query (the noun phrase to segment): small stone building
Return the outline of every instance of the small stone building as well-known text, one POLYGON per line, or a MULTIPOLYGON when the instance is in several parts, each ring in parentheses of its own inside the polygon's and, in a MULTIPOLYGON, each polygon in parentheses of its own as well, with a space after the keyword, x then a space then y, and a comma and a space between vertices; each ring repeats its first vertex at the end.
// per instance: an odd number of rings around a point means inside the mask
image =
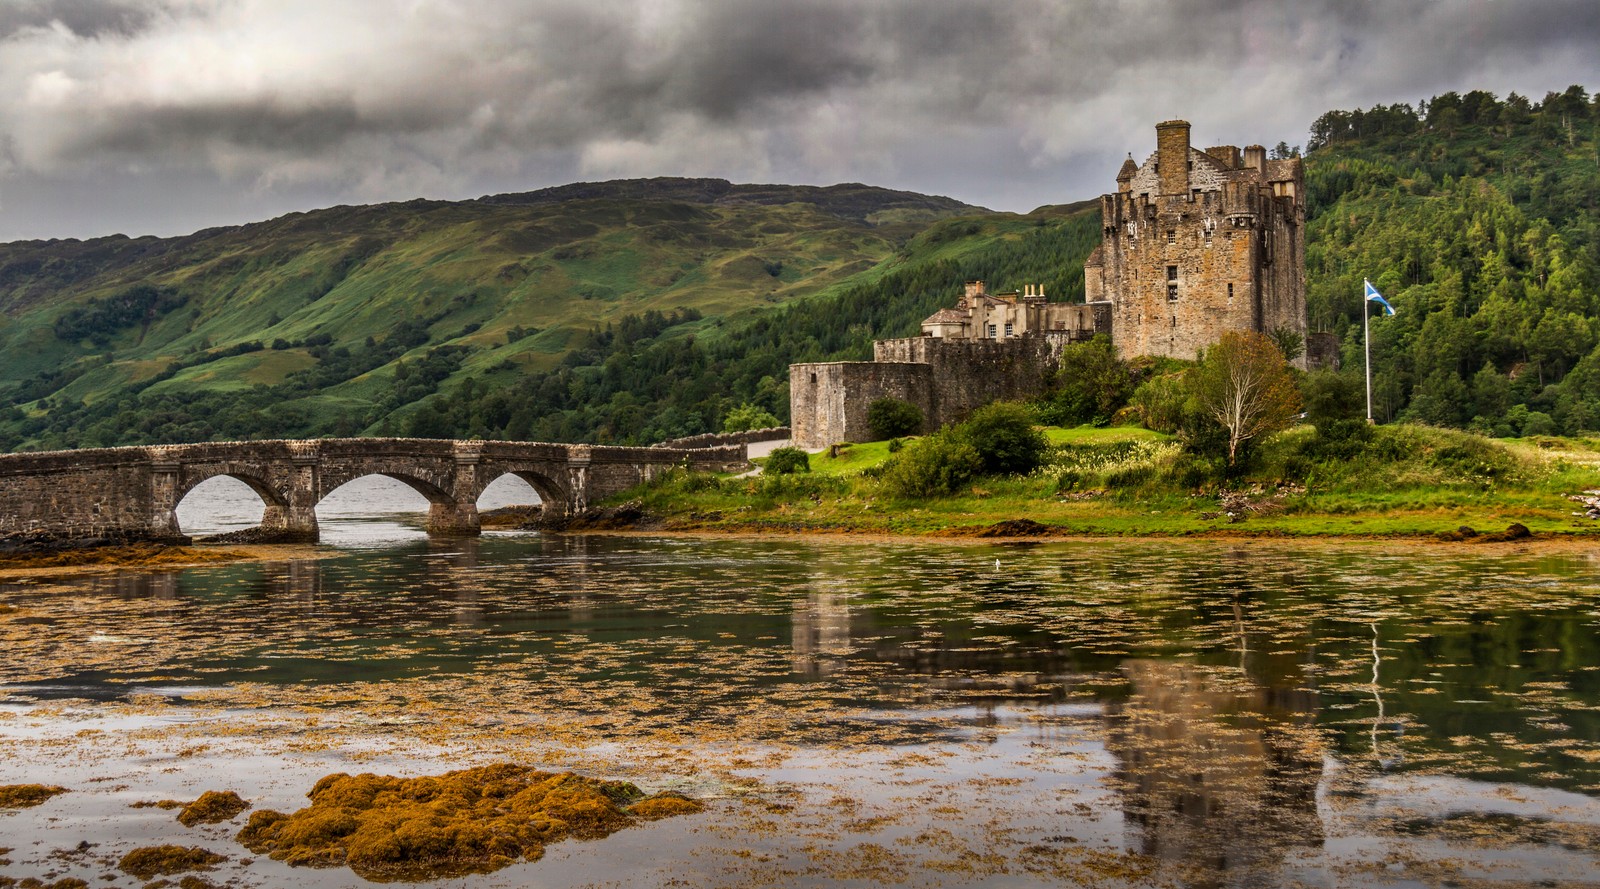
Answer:
POLYGON ((1094 308, 1081 304, 1057 303, 1048 302, 1042 285, 1025 285, 1024 290, 989 294, 983 281, 966 282, 964 293, 954 308, 940 310, 922 322, 921 336, 942 339, 976 339, 1001 340, 1050 332, 1065 333, 1080 338, 1092 336, 1095 329, 1094 308))

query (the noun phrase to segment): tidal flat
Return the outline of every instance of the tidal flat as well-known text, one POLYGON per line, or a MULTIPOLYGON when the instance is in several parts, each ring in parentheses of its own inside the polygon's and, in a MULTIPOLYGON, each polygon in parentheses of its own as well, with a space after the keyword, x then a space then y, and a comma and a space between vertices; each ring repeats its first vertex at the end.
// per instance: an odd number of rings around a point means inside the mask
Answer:
POLYGON ((334 773, 419 777, 504 762, 682 794, 707 804, 704 812, 635 824, 601 839, 552 842, 541 859, 420 886, 818 885, 1003 886, 1600 886, 1600 555, 1583 547, 1216 541, 1075 541, 1036 543, 491 534, 479 539, 435 540, 400 535, 305 558, 0 581, 0 784, 65 787, 38 805, 0 811, 0 877, 145 886, 116 864, 135 849, 171 844, 225 856, 193 880, 238 886, 368 886, 349 867, 302 868, 250 852, 235 839, 253 810, 300 810, 316 782, 334 773), (185 827, 159 800, 193 801, 208 791, 238 793, 252 808, 229 821, 185 827))

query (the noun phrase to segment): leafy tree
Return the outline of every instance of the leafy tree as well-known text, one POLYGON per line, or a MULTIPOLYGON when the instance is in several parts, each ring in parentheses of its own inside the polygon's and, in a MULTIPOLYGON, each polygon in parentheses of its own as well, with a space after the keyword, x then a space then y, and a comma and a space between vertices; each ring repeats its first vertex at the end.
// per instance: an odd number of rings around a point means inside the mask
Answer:
POLYGON ((1271 331, 1269 336, 1288 362, 1293 362, 1305 353, 1305 337, 1300 331, 1289 328, 1279 327, 1271 331))
POLYGON ((1085 423, 1106 424, 1126 402, 1133 390, 1134 374, 1128 363, 1118 358, 1109 336, 1099 335, 1087 342, 1068 345, 1063 348, 1056 380, 1058 387, 1045 404, 1045 419, 1060 425, 1076 425, 1085 423))
POLYGON ((1301 398, 1293 376, 1282 353, 1270 338, 1252 331, 1229 331, 1213 346, 1207 349, 1200 364, 1189 376, 1191 391, 1199 406, 1227 432, 1227 458, 1230 466, 1238 465, 1241 450, 1253 442, 1288 427, 1300 412, 1301 398))
POLYGON ((913 434, 921 430, 924 420, 921 410, 915 405, 903 400, 891 397, 884 397, 874 401, 869 405, 867 415, 867 424, 875 442, 913 434))
POLYGON ((765 409, 747 402, 729 412, 724 420, 723 432, 734 433, 760 429, 769 429, 782 425, 777 417, 765 409))

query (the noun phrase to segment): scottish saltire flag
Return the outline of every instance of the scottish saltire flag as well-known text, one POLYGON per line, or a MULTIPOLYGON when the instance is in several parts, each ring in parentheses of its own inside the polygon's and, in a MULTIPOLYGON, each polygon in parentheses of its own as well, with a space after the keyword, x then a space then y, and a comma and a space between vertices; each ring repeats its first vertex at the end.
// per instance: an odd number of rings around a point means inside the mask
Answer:
POLYGON ((1392 307, 1368 280, 1364 279, 1365 293, 1365 297, 1367 301, 1374 301, 1381 304, 1386 315, 1394 315, 1395 313, 1392 307))

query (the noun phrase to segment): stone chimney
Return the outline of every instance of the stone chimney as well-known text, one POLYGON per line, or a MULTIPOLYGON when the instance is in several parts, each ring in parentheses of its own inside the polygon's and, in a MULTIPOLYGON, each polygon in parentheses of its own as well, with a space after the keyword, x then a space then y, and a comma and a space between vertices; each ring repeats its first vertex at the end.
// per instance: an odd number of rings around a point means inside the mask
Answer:
POLYGON ((1161 195, 1187 195, 1190 189, 1189 182, 1190 125, 1187 121, 1173 120, 1157 124, 1157 161, 1161 195))
POLYGON ((1244 167, 1265 173, 1266 152, 1263 146, 1257 145, 1251 145, 1244 148, 1244 167))
POLYGON ((1217 146, 1206 149, 1205 153, 1219 161, 1229 170, 1236 170, 1240 168, 1240 152, 1238 147, 1230 145, 1217 146))
POLYGON ((964 296, 969 299, 980 296, 985 295, 985 285, 983 281, 979 280, 965 282, 964 296))

